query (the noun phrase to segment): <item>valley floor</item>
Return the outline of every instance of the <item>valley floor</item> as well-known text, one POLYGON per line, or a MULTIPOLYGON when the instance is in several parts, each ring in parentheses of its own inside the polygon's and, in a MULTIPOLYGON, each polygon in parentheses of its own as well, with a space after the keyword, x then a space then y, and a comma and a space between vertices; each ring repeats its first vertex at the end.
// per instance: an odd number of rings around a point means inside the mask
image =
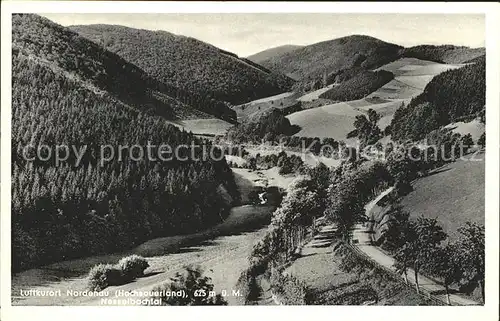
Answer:
MULTIPOLYGON (((41 268, 25 271, 12 276, 12 305, 100 305, 100 299, 95 297, 73 296, 67 296, 67 290, 82 291, 86 288, 86 274, 93 265, 100 263, 116 263, 121 257, 133 253, 145 256, 151 266, 146 271, 146 276, 124 285, 110 287, 104 290, 111 294, 108 298, 113 298, 116 290, 132 291, 146 291, 164 283, 177 272, 181 271, 185 265, 191 264, 200 265, 205 271, 206 275, 212 278, 216 292, 226 290, 228 294, 232 294, 232 290, 236 290, 236 284, 241 272, 247 267, 249 255, 254 243, 264 236, 265 228, 261 227, 267 223, 273 208, 265 206, 242 206, 234 209, 228 219, 223 223, 207 231, 202 235, 190 235, 161 238, 149 241, 128 253, 114 254, 69 261, 54 264, 41 268), (38 296, 20 297, 20 289, 25 290, 61 290, 61 296, 38 296)), ((240 297, 231 295, 225 298, 230 305, 242 304, 240 297)))

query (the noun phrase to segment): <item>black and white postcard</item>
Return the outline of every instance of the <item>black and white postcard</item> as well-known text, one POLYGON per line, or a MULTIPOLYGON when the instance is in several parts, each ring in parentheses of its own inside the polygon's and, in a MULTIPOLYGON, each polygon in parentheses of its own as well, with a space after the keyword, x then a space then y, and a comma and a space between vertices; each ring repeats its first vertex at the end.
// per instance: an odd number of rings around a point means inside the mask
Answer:
POLYGON ((87 312, 100 317, 181 318, 192 314, 191 309, 169 310, 167 306, 189 306, 208 318, 249 318, 283 318, 277 311, 290 314, 289 319, 310 319, 313 307, 296 310, 298 306, 329 306, 318 314, 331 319, 420 319, 493 320, 498 307, 498 45, 498 4, 433 4, 235 3, 73 2, 51 3, 39 1, 28 3, 2 3, 2 312, 6 321, 33 310, 35 318, 86 317, 87 312), (75 312, 38 312, 33 306, 73 307, 75 312), (254 306, 274 306, 263 311, 254 306))

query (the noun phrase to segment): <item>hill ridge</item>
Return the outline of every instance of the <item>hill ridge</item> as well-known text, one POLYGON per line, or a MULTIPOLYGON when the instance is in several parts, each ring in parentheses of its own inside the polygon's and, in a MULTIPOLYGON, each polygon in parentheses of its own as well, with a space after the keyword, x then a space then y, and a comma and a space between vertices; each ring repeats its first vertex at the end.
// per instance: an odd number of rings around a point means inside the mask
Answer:
POLYGON ((293 80, 278 73, 273 72, 233 53, 192 37, 178 36, 166 31, 154 31, 113 25, 99 24, 97 25, 71 26, 70 28, 86 38, 98 43, 103 43, 107 49, 142 68, 156 79, 168 85, 173 86, 188 93, 195 93, 203 98, 217 101, 217 105, 221 103, 239 104, 285 91, 292 85, 293 80))

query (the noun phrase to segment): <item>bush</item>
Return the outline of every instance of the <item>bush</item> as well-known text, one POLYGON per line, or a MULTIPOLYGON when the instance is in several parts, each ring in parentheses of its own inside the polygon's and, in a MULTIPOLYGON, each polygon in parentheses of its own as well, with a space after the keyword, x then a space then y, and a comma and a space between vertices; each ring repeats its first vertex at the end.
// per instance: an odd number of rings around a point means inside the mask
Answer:
POLYGON ((272 268, 270 281, 273 292, 279 297, 279 301, 283 304, 288 305, 309 305, 312 301, 312 296, 310 291, 304 282, 301 281, 291 275, 283 275, 281 270, 276 269, 272 268))
POLYGON ((123 273, 124 277, 132 280, 136 278, 140 277, 144 275, 144 270, 149 267, 147 260, 140 256, 136 255, 132 255, 127 257, 123 258, 118 262, 118 266, 123 273))
POLYGON ((262 268, 254 264, 251 264, 250 267, 242 272, 237 282, 238 289, 242 291, 242 294, 244 298, 245 305, 249 304, 254 301, 258 300, 262 290, 259 285, 256 278, 260 275, 264 273, 266 266, 263 271, 262 268))
POLYGON ((199 266, 186 266, 183 272, 178 272, 169 282, 155 288, 153 291, 158 291, 162 293, 160 296, 156 296, 153 298, 161 298, 162 302, 162 305, 185 306, 210 305, 227 305, 227 302, 221 294, 211 295, 214 291, 214 285, 211 278, 203 275, 203 272, 199 266), (174 293, 180 293, 183 295, 174 295, 174 293))
POLYGON ((88 277, 88 286, 89 290, 94 291, 101 291, 107 287, 110 286, 123 284, 124 276, 122 270, 115 266, 110 264, 98 264, 93 267, 90 271, 88 277))

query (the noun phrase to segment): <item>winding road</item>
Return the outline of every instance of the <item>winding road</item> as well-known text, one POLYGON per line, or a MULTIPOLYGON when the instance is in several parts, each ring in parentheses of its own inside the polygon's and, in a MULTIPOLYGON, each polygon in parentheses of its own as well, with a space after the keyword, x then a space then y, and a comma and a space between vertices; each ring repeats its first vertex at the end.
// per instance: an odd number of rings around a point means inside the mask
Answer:
MULTIPOLYGON (((354 227, 353 235, 354 247, 379 265, 390 271, 396 273, 396 269, 394 267, 395 260, 393 258, 373 244, 371 227, 359 224, 354 227)), ((447 300, 445 292, 445 287, 431 279, 419 274, 418 278, 420 291, 430 296, 430 298, 436 299, 446 304, 447 304, 447 300)), ((450 299, 451 305, 479 305, 479 303, 455 294, 450 294, 450 299)), ((371 212, 374 207, 383 197, 391 192, 393 188, 392 186, 384 191, 376 198, 367 204, 365 208, 367 216, 371 218, 371 212)), ((413 285, 415 285, 414 269, 408 269, 408 282, 413 285)))

